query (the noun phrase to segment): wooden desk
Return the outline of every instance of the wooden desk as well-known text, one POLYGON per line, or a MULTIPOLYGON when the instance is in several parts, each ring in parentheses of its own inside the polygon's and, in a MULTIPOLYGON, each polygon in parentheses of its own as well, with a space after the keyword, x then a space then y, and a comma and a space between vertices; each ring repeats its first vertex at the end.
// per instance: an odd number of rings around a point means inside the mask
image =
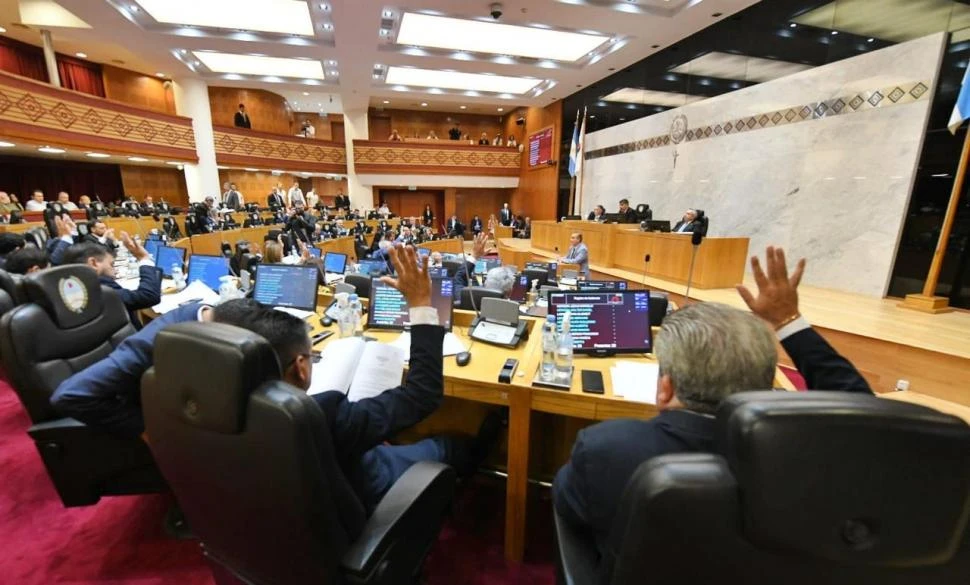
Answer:
MULTIPOLYGON (((687 283, 692 257, 695 251, 688 234, 646 233, 628 224, 604 224, 580 221, 534 221, 532 225, 532 243, 536 248, 564 255, 569 246, 569 236, 575 232, 581 232, 589 250, 591 264, 605 268, 617 268, 643 274, 646 267, 646 275, 680 283, 687 283), (646 255, 650 255, 650 263, 645 263, 646 255)), ((743 281, 749 242, 749 238, 731 238, 707 237, 697 249, 694 261, 693 286, 700 289, 729 288, 743 281)))
POLYGON ((513 229, 511 226, 507 226, 497 225, 495 228, 495 235, 494 233, 496 239, 507 238, 514 238, 513 229))
POLYGON ((41 228, 46 229, 46 224, 42 222, 23 222, 25 223, 13 224, 0 224, 0 233, 24 233, 35 228, 41 228))
POLYGON ((326 252, 332 252, 345 254, 349 262, 357 262, 355 240, 353 236, 347 236, 316 243, 313 245, 321 251, 321 256, 325 256, 326 252))
POLYGON ((460 254, 464 253, 464 247, 462 239, 448 238, 450 239, 437 240, 425 242, 417 245, 417 248, 424 248, 433 251, 437 251, 443 254, 447 253, 454 254, 460 254))

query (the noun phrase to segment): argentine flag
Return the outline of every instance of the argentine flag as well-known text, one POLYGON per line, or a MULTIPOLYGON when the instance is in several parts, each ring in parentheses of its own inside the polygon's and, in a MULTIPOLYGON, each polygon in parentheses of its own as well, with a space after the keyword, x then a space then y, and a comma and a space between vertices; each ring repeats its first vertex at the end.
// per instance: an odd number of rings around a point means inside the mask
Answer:
POLYGON ((576 119, 570 147, 568 170, 570 176, 575 178, 577 170, 577 153, 579 146, 579 112, 577 109, 576 119))
POLYGON ((954 107, 948 126, 951 134, 955 134, 964 121, 970 118, 970 83, 967 82, 970 77, 970 66, 968 66, 963 79, 957 102, 954 107))

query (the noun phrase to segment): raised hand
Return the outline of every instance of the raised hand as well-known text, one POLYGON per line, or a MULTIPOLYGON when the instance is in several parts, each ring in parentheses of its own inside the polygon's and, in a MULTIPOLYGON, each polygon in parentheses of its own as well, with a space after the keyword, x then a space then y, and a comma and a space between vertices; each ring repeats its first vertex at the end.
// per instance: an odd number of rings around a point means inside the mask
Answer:
POLYGON ((429 256, 420 257, 412 246, 399 246, 388 248, 387 253, 397 273, 397 278, 386 276, 382 277, 381 281, 392 286, 401 292, 410 307, 420 307, 431 306, 431 280, 428 271, 429 256))
POLYGON ((488 234, 481 232, 474 238, 472 255, 476 260, 482 258, 485 254, 488 238, 488 234))
POLYGON ((72 234, 73 223, 69 217, 59 216, 55 216, 54 221, 56 228, 58 237, 71 236, 72 234))
POLYGON ((147 252, 140 243, 134 242, 127 232, 123 231, 121 233, 121 240, 126 249, 139 261, 140 261, 149 256, 147 252))
POLYGON ((783 249, 769 246, 766 251, 766 259, 767 275, 763 269, 757 256, 752 257, 751 266, 758 289, 758 297, 754 296, 748 288, 743 285, 737 285, 738 292, 752 312, 771 324, 775 329, 779 329, 799 316, 797 288, 802 277, 806 263, 804 258, 799 260, 793 273, 789 276, 783 249))

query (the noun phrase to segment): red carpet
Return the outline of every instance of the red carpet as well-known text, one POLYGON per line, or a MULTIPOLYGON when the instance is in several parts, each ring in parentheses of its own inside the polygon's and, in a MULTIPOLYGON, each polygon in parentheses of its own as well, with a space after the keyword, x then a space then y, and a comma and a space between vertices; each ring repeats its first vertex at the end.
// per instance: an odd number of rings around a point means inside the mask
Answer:
MULTIPOLYGON (((162 529, 163 516, 173 500, 167 495, 108 498, 91 507, 66 509, 60 503, 31 440, 25 432, 30 422, 11 387, 0 379, 0 468, 3 472, 0 488, 0 552, 3 556, 0 583, 15 585, 175 585, 211 585, 213 581, 196 542, 171 540, 162 529)), ((548 498, 530 501, 530 532, 528 537, 530 558, 522 566, 504 562, 502 545, 504 493, 499 482, 483 479, 465 488, 456 503, 454 516, 446 525, 425 566, 428 585, 552 584, 553 580, 551 523, 548 498)))

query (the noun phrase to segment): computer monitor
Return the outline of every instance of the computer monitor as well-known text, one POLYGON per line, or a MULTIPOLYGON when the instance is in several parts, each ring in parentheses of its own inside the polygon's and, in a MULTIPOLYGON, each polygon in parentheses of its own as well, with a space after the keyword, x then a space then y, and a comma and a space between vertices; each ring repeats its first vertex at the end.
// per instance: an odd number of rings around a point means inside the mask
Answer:
POLYGON ((608 355, 619 353, 652 353, 652 335, 650 327, 649 308, 650 295, 648 290, 595 292, 550 292, 549 297, 549 314, 556 315, 557 327, 561 331, 563 318, 566 312, 570 313, 570 331, 573 338, 574 351, 581 354, 608 355))
POLYGON ((317 306, 318 267, 314 266, 308 266, 273 264, 260 264, 256 270, 256 282, 253 297, 256 301, 269 306, 290 308, 307 311, 315 311, 317 306))
POLYGON ((437 278, 447 278, 448 276, 446 268, 442 267, 429 267, 428 270, 429 275, 432 279, 437 278))
POLYGON ((165 277, 171 277, 173 264, 184 269, 184 264, 186 252, 185 248, 178 248, 166 246, 159 246, 156 253, 156 259, 155 263, 157 267, 161 269, 165 277))
POLYGON ((309 248, 308 246, 308 251, 311 256, 318 259, 322 257, 322 251, 321 249, 316 247, 317 246, 310 246, 309 248))
POLYGON ((230 274, 230 260, 224 256, 193 254, 189 261, 187 283, 191 283, 197 280, 201 280, 206 285, 214 291, 218 292, 221 284, 220 279, 230 274))
POLYGON ((388 268, 387 264, 384 260, 370 259, 363 259, 358 261, 358 273, 373 276, 379 276, 387 272, 388 268))
POLYGON ((153 261, 157 260, 157 254, 158 248, 164 243, 159 239, 147 239, 144 243, 144 247, 147 252, 152 257, 153 261))
POLYGON ((547 270, 548 278, 547 278, 549 282, 556 282, 557 278, 558 262, 526 262, 525 269, 547 270))
MULTIPOLYGON (((400 291, 376 278, 371 282, 371 293, 369 301, 367 327, 377 329, 403 330, 409 319, 409 312, 407 303, 400 291)), ((453 309, 454 291, 452 278, 432 278, 432 295, 431 304, 437 309, 439 317, 439 323, 447 331, 451 331, 453 309)))
POLYGON ((616 290, 623 291, 627 290, 629 284, 625 281, 609 280, 601 280, 597 281, 582 281, 576 284, 579 291, 612 291, 616 290))
POLYGON ((671 222, 668 220, 647 220, 641 224, 643 231, 669 233, 671 230, 671 222))
POLYGON ((331 252, 327 252, 324 258, 324 269, 325 273, 344 274, 346 268, 347 256, 346 254, 331 252))
POLYGON ((496 258, 497 259, 480 259, 476 261, 474 273, 484 275, 490 270, 502 266, 501 260, 496 258))
POLYGON ((514 284, 509 296, 509 300, 520 303, 524 302, 527 298, 527 294, 531 286, 528 276, 520 273, 515 278, 514 284))
POLYGON ((418 255, 422 257, 428 256, 431 254, 431 250, 426 248, 418 248, 417 251, 418 255))

